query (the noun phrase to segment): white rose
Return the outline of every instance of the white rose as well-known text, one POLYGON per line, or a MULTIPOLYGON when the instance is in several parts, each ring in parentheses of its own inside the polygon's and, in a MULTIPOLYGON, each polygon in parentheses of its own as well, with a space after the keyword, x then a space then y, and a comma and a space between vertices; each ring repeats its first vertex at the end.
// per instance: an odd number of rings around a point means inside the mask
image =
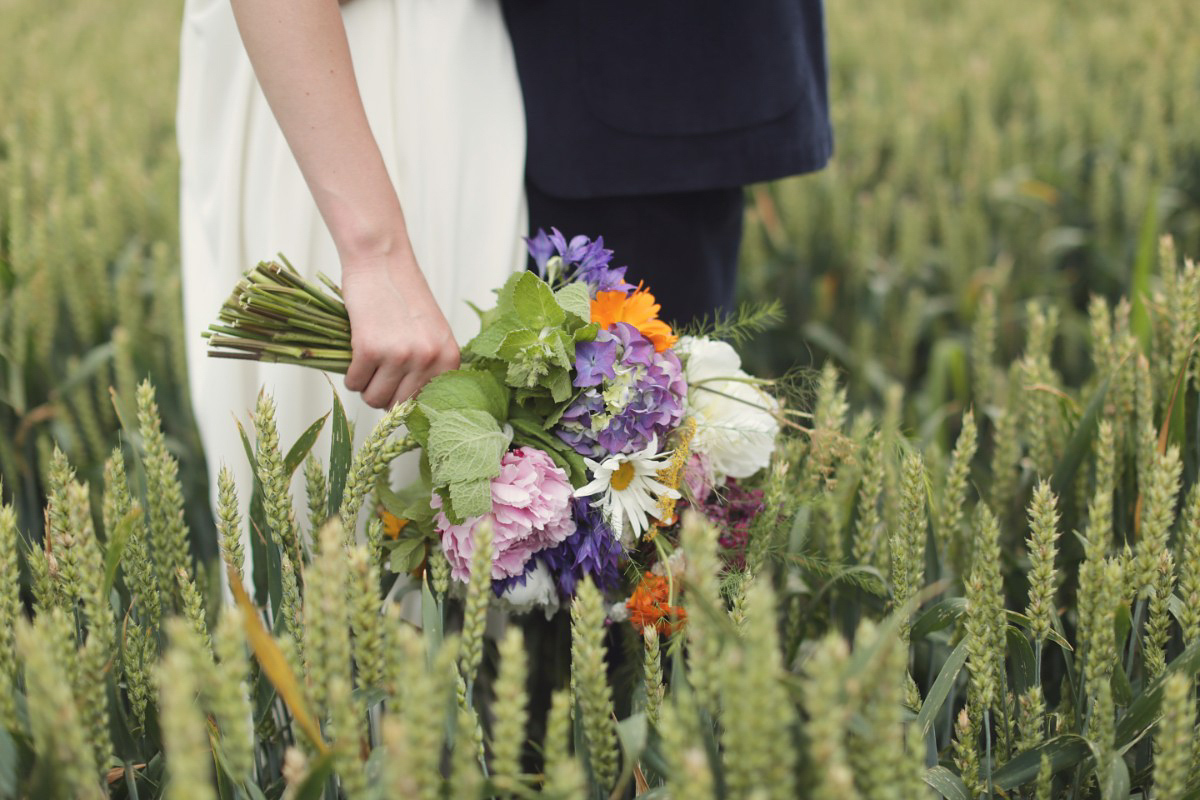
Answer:
POLYGON ((524 584, 515 583, 503 592, 500 599, 509 605, 514 613, 526 613, 537 607, 542 608, 548 621, 559 609, 559 595, 552 575, 544 563, 538 559, 534 568, 526 576, 524 584))
POLYGON ((692 449, 708 456, 716 474, 740 479, 747 478, 767 466, 775 448, 779 425, 776 415, 780 405, 777 400, 753 382, 752 378, 741 369, 740 357, 728 343, 704 338, 682 337, 675 349, 684 359, 684 374, 689 387, 687 415, 696 422, 696 433, 692 443, 692 449))

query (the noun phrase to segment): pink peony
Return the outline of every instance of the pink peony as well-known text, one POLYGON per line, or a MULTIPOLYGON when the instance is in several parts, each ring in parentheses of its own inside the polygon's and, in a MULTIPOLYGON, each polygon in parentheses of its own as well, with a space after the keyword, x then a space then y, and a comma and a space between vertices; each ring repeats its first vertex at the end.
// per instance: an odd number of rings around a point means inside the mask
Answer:
MULTIPOLYGON (((574 492, 566 474, 544 451, 530 447, 522 447, 502 455, 500 475, 491 481, 493 538, 492 579, 520 576, 531 556, 542 549, 559 544, 575 531, 570 501, 574 492)), ((465 582, 469 576, 474 543, 474 529, 483 517, 468 518, 463 524, 453 525, 443 511, 438 511, 434 522, 441 536, 442 547, 451 565, 453 578, 465 582)), ((435 509, 442 509, 442 498, 435 493, 430 504, 435 509)))

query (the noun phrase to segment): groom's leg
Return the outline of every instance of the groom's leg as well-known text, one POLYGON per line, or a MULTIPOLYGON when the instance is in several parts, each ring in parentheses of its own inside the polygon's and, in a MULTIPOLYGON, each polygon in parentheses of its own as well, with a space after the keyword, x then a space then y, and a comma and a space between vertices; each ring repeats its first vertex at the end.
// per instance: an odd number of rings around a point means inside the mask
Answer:
POLYGON ((591 237, 603 236, 606 247, 614 250, 614 266, 628 265, 627 280, 634 285, 643 281, 661 304, 663 319, 684 322, 720 311, 732 311, 743 216, 743 190, 739 188, 653 195, 579 199, 552 197, 527 181, 531 232, 555 227, 568 237, 581 234, 591 237))

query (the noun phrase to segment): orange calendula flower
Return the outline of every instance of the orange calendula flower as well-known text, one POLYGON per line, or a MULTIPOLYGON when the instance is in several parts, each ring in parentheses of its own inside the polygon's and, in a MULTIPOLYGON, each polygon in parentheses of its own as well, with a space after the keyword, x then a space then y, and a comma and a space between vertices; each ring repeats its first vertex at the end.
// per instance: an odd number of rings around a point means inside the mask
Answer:
POLYGON ((669 605, 670 585, 665 577, 647 572, 643 576, 626 605, 630 613, 630 621, 635 630, 640 633, 647 627, 653 627, 660 633, 671 634, 686 621, 686 611, 681 607, 669 605))
POLYGON ((661 352, 673 346, 678 339, 668 324, 657 318, 661 307, 652 294, 640 287, 627 296, 622 291, 600 291, 591 302, 591 321, 607 329, 619 322, 624 322, 633 326, 654 345, 656 351, 661 352))
POLYGON ((397 539, 400 533, 408 523, 408 519, 402 519, 385 510, 381 510, 380 515, 383 525, 383 530, 386 537, 390 539, 397 539))

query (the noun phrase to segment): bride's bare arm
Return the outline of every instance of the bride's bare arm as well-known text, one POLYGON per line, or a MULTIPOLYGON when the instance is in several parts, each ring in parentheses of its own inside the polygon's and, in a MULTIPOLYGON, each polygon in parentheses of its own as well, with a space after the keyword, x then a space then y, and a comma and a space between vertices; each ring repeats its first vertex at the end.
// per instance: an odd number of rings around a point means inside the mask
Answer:
POLYGON ((241 35, 258 80, 334 240, 342 263, 343 290, 353 329, 353 360, 345 379, 348 388, 361 392, 368 403, 380 408, 405 399, 436 374, 458 364, 458 350, 448 324, 431 293, 412 252, 401 206, 388 176, 379 148, 370 130, 353 70, 346 34, 337 0, 231 0, 241 35))

